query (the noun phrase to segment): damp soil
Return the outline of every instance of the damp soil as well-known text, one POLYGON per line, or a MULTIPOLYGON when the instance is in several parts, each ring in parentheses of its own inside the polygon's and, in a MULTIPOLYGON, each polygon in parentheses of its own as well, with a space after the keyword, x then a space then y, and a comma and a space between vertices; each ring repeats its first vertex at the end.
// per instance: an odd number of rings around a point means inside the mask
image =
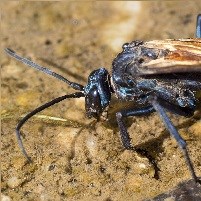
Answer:
MULTIPOLYGON (((141 152, 128 151, 123 148, 119 136, 119 132, 115 118, 115 112, 121 108, 126 108, 125 104, 114 99, 111 103, 108 113, 108 119, 97 122, 93 119, 87 119, 85 115, 85 105, 84 98, 70 100, 66 100, 43 111, 32 118, 23 126, 21 135, 25 147, 33 163, 28 163, 20 151, 15 135, 15 128, 18 122, 25 114, 44 103, 59 96, 74 92, 70 87, 58 80, 28 67, 1 53, 1 70, 2 80, 1 101, 2 105, 1 116, 1 163, 2 200, 42 200, 70 200, 138 201, 151 199, 165 192, 169 192, 175 187, 191 178, 182 154, 175 141, 169 135, 158 116, 154 113, 148 116, 129 118, 126 122, 133 143, 141 152), (151 164, 150 156, 156 162, 151 164)), ((1 44, 3 48, 9 47, 25 57, 51 69, 69 79, 84 85, 91 71, 103 66, 111 72, 112 61, 117 53, 121 51, 122 43, 134 40, 146 40, 172 38, 185 38, 194 37, 196 16, 201 9, 201 1, 188 1, 184 3, 180 1, 154 2, 37 2, 27 2, 11 1, 9 2, 1 2, 2 18, 1 44)), ((188 142, 188 147, 197 175, 201 177, 201 110, 200 105, 192 118, 186 118, 169 114, 181 135, 188 142)), ((156 200, 164 200, 161 195, 156 200)), ((170 199, 175 200, 173 195, 170 199)), ((201 194, 198 189, 197 194, 201 194)))

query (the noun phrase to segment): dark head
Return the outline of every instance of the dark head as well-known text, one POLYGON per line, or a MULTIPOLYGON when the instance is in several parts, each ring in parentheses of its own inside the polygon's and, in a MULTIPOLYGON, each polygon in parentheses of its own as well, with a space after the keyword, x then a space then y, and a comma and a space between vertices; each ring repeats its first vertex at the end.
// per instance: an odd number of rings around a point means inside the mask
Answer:
MULTIPOLYGON (((80 91, 73 94, 68 95, 66 98, 64 97, 63 99, 70 98, 74 98, 85 97, 85 102, 86 114, 88 118, 94 117, 98 119, 103 111, 109 104, 111 97, 112 89, 110 83, 110 76, 108 72, 105 68, 101 68, 96 70, 92 72, 91 73, 88 78, 88 83, 85 87, 77 83, 69 81, 69 80, 45 67, 39 65, 29 60, 18 55, 12 50, 8 48, 5 49, 5 50, 7 54, 27 65, 38 70, 50 75, 66 83, 71 87, 76 90, 80 91)), ((57 98, 54 102, 53 100, 50 105, 54 105, 57 100, 57 98)))
POLYGON ((98 119, 103 111, 108 106, 111 99, 111 92, 112 94, 110 83, 110 76, 108 72, 105 68, 101 68, 91 72, 91 73, 88 78, 88 84, 84 87, 85 101, 86 114, 88 118, 94 117, 94 118, 98 119))

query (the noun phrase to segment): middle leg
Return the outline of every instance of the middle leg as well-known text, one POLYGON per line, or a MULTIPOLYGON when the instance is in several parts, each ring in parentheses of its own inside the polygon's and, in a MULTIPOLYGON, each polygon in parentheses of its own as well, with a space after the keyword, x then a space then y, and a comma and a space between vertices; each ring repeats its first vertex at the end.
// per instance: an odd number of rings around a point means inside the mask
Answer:
POLYGON ((130 144, 131 139, 127 131, 126 125, 125 124, 123 120, 123 117, 135 116, 139 116, 149 114, 155 111, 156 110, 152 107, 154 106, 149 106, 145 107, 136 109, 129 109, 120 111, 116 113, 117 122, 120 130, 120 134, 122 143, 125 148, 129 150, 134 150, 134 147, 130 144))
POLYGON ((152 107, 154 106, 146 106, 148 107, 143 107, 143 108, 123 110, 116 113, 117 122, 120 130, 120 134, 122 143, 125 148, 125 149, 130 150, 136 151, 136 152, 144 157, 148 158, 148 159, 153 166, 155 170, 155 174, 154 177, 155 179, 159 179, 159 175, 158 171, 160 171, 154 159, 149 153, 149 152, 143 149, 139 148, 136 149, 136 148, 131 145, 131 139, 127 131, 126 125, 125 124, 123 120, 124 117, 135 116, 140 116, 144 115, 149 114, 155 111, 156 110, 152 107))

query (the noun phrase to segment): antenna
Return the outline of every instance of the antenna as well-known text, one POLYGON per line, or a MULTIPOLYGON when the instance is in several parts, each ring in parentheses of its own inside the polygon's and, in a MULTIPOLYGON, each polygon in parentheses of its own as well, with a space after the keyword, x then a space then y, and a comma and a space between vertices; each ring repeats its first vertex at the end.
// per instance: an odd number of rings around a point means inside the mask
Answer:
POLYGON ((82 91, 84 90, 84 86, 81 85, 77 83, 72 82, 68 80, 62 76, 56 73, 45 67, 39 65, 26 58, 24 58, 16 53, 16 52, 8 48, 6 48, 5 51, 8 55, 25 64, 26 65, 36 69, 52 76, 66 83, 72 87, 73 89, 77 90, 82 91))

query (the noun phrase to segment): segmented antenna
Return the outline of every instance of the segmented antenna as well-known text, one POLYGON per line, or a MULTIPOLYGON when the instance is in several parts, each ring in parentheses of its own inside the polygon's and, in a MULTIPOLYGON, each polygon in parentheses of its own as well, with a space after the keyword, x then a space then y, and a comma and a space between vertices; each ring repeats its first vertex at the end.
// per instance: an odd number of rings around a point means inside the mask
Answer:
POLYGON ((28 155, 25 149, 22 141, 21 136, 20 130, 23 125, 24 125, 26 121, 36 114, 53 105, 62 101, 66 99, 73 98, 78 98, 86 96, 81 92, 74 92, 76 93, 66 95, 59 97, 56 98, 40 106, 29 113, 21 119, 16 128, 16 135, 19 146, 23 154, 29 162, 31 162, 31 158, 28 155))
POLYGON ((62 76, 56 73, 45 67, 39 65, 26 58, 24 58, 20 56, 14 51, 8 48, 7 49, 6 47, 5 52, 12 57, 28 66, 32 67, 36 69, 52 76, 66 83, 72 87, 72 88, 76 90, 83 91, 84 88, 85 87, 77 83, 72 82, 68 80, 62 76))

